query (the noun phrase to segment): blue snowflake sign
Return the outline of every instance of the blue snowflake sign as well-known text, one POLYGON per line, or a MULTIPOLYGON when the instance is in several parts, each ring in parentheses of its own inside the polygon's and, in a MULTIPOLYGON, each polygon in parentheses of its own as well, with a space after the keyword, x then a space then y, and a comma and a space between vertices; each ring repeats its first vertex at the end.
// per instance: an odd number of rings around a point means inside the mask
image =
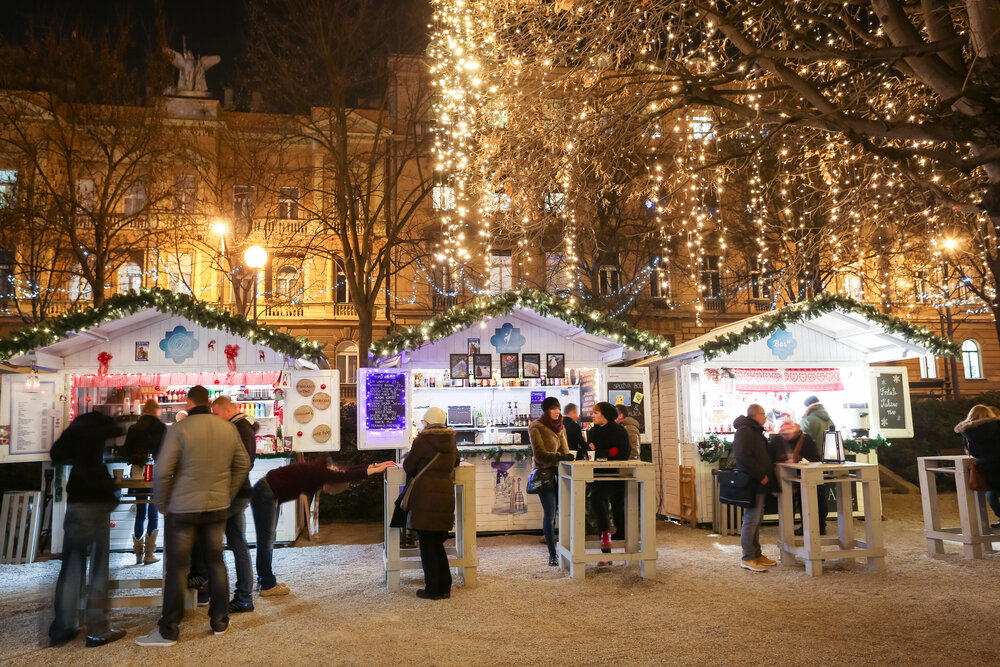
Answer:
POLYGON ((159 343, 159 347, 168 359, 172 359, 175 363, 180 364, 193 357, 196 349, 198 348, 198 343, 194 336, 194 332, 188 330, 183 326, 178 325, 171 331, 165 332, 165 336, 159 343))
POLYGON ((768 338, 766 343, 772 354, 782 360, 786 360, 792 356, 797 346, 797 342, 791 333, 784 329, 779 329, 768 338))

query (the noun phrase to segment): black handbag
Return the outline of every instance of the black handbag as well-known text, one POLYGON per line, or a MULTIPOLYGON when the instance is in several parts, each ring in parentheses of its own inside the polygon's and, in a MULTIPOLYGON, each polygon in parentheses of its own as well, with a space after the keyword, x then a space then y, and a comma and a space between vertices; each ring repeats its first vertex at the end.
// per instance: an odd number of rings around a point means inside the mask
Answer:
POLYGON ((437 459, 441 453, 436 453, 432 459, 407 483, 402 493, 400 493, 395 502, 393 513, 390 519, 389 528, 405 528, 406 526, 410 496, 414 484, 419 478, 437 459))
POLYGON ((753 504, 755 492, 753 481, 749 474, 740 470, 719 470, 717 474, 719 485, 719 498, 722 503, 748 508, 753 504))
POLYGON ((534 468, 529 476, 525 490, 526 493, 535 495, 541 493, 555 493, 555 468, 534 468))

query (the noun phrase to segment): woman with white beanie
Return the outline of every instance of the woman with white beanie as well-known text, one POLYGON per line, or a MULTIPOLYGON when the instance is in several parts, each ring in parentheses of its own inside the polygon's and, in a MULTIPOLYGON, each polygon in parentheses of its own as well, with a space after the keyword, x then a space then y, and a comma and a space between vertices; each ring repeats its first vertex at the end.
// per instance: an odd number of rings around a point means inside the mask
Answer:
POLYGON ((418 533, 421 561, 425 576, 425 588, 417 591, 417 597, 436 600, 449 598, 452 580, 444 543, 454 523, 454 469, 460 462, 454 431, 445 427, 446 415, 442 409, 433 406, 424 414, 422 431, 416 436, 402 466, 409 480, 420 474, 410 493, 407 525, 418 533))

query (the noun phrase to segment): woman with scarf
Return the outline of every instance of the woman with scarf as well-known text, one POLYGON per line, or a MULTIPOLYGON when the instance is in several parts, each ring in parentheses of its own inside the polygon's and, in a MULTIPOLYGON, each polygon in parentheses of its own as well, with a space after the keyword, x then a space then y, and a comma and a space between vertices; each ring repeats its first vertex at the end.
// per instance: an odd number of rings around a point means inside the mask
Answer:
POLYGON ((569 450, 566 431, 562 419, 560 402, 554 397, 547 397, 542 404, 543 415, 529 425, 529 437, 533 452, 534 468, 533 475, 537 478, 542 476, 552 481, 551 488, 540 491, 538 496, 543 508, 543 522, 542 527, 549 555, 549 565, 555 567, 558 563, 555 547, 555 525, 557 501, 557 466, 560 461, 572 461, 576 457, 569 450))

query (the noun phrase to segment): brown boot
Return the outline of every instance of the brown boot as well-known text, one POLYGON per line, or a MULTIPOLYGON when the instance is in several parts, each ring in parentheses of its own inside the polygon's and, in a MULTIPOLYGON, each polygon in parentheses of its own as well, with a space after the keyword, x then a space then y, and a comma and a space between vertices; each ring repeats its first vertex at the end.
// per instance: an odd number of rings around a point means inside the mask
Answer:
POLYGON ((155 556, 156 542, 158 530, 154 530, 146 536, 144 557, 143 564, 150 564, 158 562, 160 559, 155 556))
POLYGON ((133 534, 133 550, 136 557, 136 565, 142 564, 143 560, 144 546, 144 542, 143 538, 136 538, 133 534))

